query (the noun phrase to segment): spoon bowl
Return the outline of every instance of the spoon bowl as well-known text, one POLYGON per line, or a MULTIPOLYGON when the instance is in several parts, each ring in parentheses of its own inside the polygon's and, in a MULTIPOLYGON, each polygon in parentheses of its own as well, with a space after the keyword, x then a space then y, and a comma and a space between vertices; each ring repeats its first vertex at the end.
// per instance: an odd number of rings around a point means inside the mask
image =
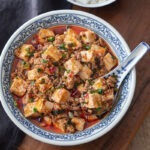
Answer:
POLYGON ((121 85, 123 81, 127 75, 131 70, 141 59, 148 51, 149 49, 150 51, 150 46, 145 42, 141 42, 131 53, 122 63, 109 73, 102 77, 106 77, 106 78, 111 75, 113 75, 117 76, 117 81, 116 88, 117 86, 118 90, 121 85))

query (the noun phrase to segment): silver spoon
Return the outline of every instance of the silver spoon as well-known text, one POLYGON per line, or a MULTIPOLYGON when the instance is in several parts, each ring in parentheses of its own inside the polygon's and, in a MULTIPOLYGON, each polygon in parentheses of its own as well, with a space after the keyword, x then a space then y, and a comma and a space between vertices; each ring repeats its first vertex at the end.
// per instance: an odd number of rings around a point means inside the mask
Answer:
POLYGON ((122 63, 109 73, 103 76, 103 77, 107 77, 106 78, 111 75, 116 75, 117 77, 117 83, 116 85, 119 90, 120 85, 121 87, 122 82, 127 75, 130 71, 138 62, 148 51, 149 49, 150 51, 150 46, 146 43, 145 42, 141 42, 131 53, 122 63))

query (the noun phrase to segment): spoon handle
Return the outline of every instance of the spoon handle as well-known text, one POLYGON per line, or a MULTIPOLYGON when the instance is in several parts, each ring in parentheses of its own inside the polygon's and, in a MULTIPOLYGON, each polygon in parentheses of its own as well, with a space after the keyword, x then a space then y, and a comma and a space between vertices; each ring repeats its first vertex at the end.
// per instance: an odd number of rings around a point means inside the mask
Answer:
POLYGON ((145 42, 141 42, 131 53, 124 62, 123 62, 115 69, 110 73, 113 74, 117 75, 118 82, 117 85, 119 87, 126 76, 130 71, 138 62, 148 51, 149 49, 150 51, 150 46, 146 43, 145 42))

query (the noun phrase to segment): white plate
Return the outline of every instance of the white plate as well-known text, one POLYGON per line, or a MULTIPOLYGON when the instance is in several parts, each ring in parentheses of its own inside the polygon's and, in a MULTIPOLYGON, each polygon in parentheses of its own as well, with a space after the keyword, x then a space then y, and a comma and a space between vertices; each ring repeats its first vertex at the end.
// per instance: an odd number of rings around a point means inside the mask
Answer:
POLYGON ((79 2, 75 0, 66 0, 69 2, 75 5, 77 5, 83 7, 93 8, 102 7, 110 4, 116 1, 117 0, 104 0, 98 3, 92 4, 86 4, 79 2))

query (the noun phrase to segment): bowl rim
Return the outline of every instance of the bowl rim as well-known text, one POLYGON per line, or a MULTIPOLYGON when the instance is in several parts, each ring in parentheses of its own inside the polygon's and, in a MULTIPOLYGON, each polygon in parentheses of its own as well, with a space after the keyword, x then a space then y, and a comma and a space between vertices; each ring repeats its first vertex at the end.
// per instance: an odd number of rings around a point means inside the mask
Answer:
MULTIPOLYGON (((74 141, 67 142, 59 141, 52 141, 52 140, 41 137, 35 133, 32 132, 23 126, 14 116, 8 108, 4 96, 1 94, 0 97, 2 105, 6 113, 15 125, 28 135, 32 137, 37 140, 41 141, 45 143, 56 145, 66 146, 70 146, 77 145, 89 142, 94 140, 102 136, 107 133, 118 124, 123 117, 127 111, 132 101, 132 100, 134 93, 136 82, 136 72, 134 68, 131 73, 132 77, 132 87, 133 85, 132 91, 128 97, 126 103, 124 107, 124 110, 120 112, 115 120, 108 126, 98 134, 92 136, 85 139, 74 141)), ((120 40, 128 53, 130 53, 130 50, 127 44, 123 38, 120 34, 114 27, 104 20, 92 14, 86 12, 74 10, 69 10, 65 9, 67 10, 57 10, 48 12, 35 17, 31 19, 19 27, 13 34, 9 39, 4 48, 3 49, 0 59, 0 70, 2 70, 2 64, 6 51, 7 53, 8 48, 14 39, 15 36, 22 31, 25 27, 38 20, 43 18, 44 17, 50 16, 56 14, 66 13, 71 14, 80 14, 96 19, 96 20, 101 22, 106 25, 109 29, 111 29, 120 40)), ((3 93, 2 92, 2 87, 0 83, 0 93, 3 93)), ((1 81, 2 73, 2 72, 0 72, 0 79, 1 81)))
POLYGON ((116 1, 117 0, 109 0, 98 3, 92 4, 85 4, 78 2, 77 2, 73 0, 66 0, 69 2, 75 5, 88 8, 93 8, 102 7, 110 4, 116 1))

